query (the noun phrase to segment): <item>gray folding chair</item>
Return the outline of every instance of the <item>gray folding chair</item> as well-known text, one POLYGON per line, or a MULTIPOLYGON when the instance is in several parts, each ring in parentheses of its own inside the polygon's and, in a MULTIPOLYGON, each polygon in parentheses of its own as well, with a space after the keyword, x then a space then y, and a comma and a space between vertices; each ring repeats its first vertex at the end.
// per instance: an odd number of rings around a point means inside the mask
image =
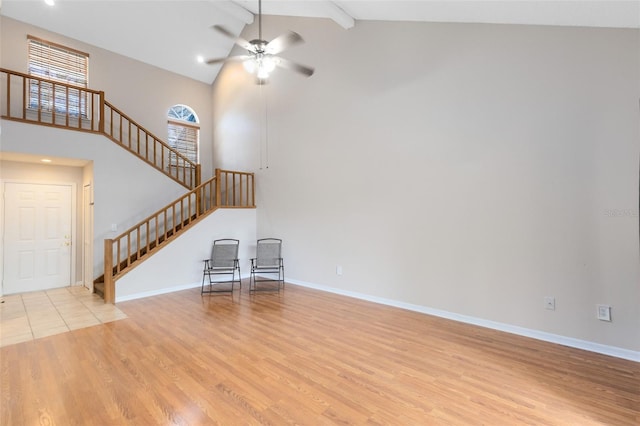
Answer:
POLYGON ((284 267, 283 260, 281 253, 282 240, 274 238, 265 238, 257 240, 256 253, 256 257, 251 259, 250 291, 265 290, 278 290, 284 286, 284 267), (274 285, 258 287, 258 282, 268 282, 277 284, 274 289, 274 285))
POLYGON ((211 257, 203 260, 204 264, 202 283, 201 294, 210 293, 229 292, 233 292, 235 282, 241 284, 241 279, 238 255, 239 240, 235 239, 218 239, 213 242, 211 257), (209 283, 208 290, 205 291, 205 278, 208 277, 209 283), (217 279, 218 276, 227 277, 232 279, 217 279), (231 286, 220 284, 228 284, 229 282, 231 286))

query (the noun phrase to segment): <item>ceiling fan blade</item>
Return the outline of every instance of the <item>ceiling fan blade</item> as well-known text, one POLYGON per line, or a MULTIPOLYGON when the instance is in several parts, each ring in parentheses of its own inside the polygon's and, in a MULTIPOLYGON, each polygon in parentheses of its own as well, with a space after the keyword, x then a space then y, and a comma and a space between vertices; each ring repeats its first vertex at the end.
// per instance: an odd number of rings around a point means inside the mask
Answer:
POLYGON ((210 59, 205 61, 206 64, 211 65, 213 65, 224 62, 229 58, 213 58, 215 59, 210 59))
POLYGON ((278 66, 298 72, 305 75, 309 77, 313 75, 315 70, 312 68, 302 65, 296 63, 280 57, 278 57, 276 62, 278 66))
POLYGON ((250 42, 242 38, 235 35, 224 27, 220 25, 214 25, 211 27, 223 35, 229 38, 233 39, 236 44, 245 49, 251 51, 253 46, 250 42))
POLYGON ((277 37, 268 43, 265 48, 265 52, 273 55, 277 54, 294 45, 299 44, 304 42, 303 38, 299 34, 292 31, 290 31, 277 37))
POLYGON ((248 55, 240 55, 238 56, 227 57, 221 58, 216 58, 205 61, 206 64, 210 65, 214 65, 219 63, 228 62, 242 62, 252 57, 248 55))

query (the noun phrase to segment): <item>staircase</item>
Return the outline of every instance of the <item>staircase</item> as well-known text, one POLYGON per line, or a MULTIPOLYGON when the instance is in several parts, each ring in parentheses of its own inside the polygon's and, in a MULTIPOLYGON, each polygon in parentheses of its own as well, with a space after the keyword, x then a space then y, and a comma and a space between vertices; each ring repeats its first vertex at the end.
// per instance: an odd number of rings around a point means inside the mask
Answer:
POLYGON ((216 169, 215 176, 166 206, 113 239, 105 239, 103 286, 99 286, 103 291, 104 302, 115 303, 115 281, 131 270, 185 231, 219 208, 255 208, 255 191, 254 174, 242 172, 216 169))
POLYGON ((0 116, 4 119, 77 131, 101 134, 188 189, 188 192, 115 238, 104 240, 104 274, 94 280, 94 291, 102 296, 106 303, 115 303, 115 281, 140 264, 218 208, 255 208, 255 186, 253 173, 216 169, 215 176, 201 184, 201 168, 133 120, 119 109, 105 100, 104 92, 81 88, 50 80, 0 68, 0 83, 5 90, 0 91, 0 116), (55 108, 46 110, 38 104, 31 104, 29 90, 47 90, 56 94, 55 108), (81 114, 68 113, 70 93, 85 103, 85 108, 81 114), (61 101, 58 94, 66 94, 61 101))
MULTIPOLYGON (((178 236, 181 231, 194 224, 193 222, 198 218, 195 215, 185 221, 177 225, 174 230, 168 230, 166 238, 164 235, 160 236, 157 243, 153 241, 149 244, 149 248, 145 247, 141 249, 139 254, 135 253, 120 263, 119 267, 112 267, 112 273, 114 277, 118 274, 118 271, 126 269, 127 267, 136 263, 139 259, 143 259, 147 254, 151 254, 156 248, 161 248, 166 240, 167 244, 173 236, 178 236)), ((94 292, 104 299, 105 297, 105 275, 103 274, 95 279, 93 283, 94 292)))
POLYGON ((0 83, 5 90, 1 90, 0 109, 3 119, 30 123, 78 131, 101 134, 188 189, 192 189, 199 185, 201 180, 200 167, 139 124, 106 100, 104 92, 79 87, 18 72, 0 68, 0 83), (35 96, 33 102, 30 93, 34 92, 39 93, 54 93, 56 98, 54 107, 39 105, 42 96, 35 96), (67 113, 80 108, 70 104, 71 97, 82 104, 82 113, 67 113))

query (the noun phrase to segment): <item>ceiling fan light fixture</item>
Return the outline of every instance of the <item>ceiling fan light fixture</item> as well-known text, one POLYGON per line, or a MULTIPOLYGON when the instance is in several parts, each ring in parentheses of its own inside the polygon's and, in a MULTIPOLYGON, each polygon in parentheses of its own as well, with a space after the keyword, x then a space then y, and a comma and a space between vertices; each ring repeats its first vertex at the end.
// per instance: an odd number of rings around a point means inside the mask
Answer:
POLYGON ((304 41, 300 35, 292 31, 283 34, 268 42, 262 38, 262 10, 261 5, 262 1, 258 0, 258 38, 249 41, 237 36, 233 33, 222 26, 213 24, 212 28, 228 38, 234 39, 236 44, 247 51, 248 55, 241 55, 224 58, 216 58, 205 61, 209 65, 231 62, 242 62, 243 66, 247 72, 256 76, 260 84, 264 84, 271 73, 279 66, 302 74, 308 77, 314 74, 314 69, 309 67, 304 66, 275 55, 277 55, 289 47, 297 45, 304 41))
POLYGON ((274 71, 276 67, 278 62, 276 58, 271 55, 265 54, 259 54, 254 57, 243 62, 243 66, 246 71, 252 74, 254 74, 260 79, 266 79, 269 77, 270 73, 274 71))
POLYGON ((269 78, 269 72, 264 68, 258 68, 258 70, 256 74, 257 78, 261 80, 264 80, 269 78))
POLYGON ((261 59, 261 68, 262 68, 268 73, 270 73, 275 69, 276 65, 276 60, 273 56, 269 55, 264 55, 261 59))
POLYGON ((252 59, 248 59, 243 62, 243 66, 246 71, 251 74, 253 74, 256 72, 257 66, 256 62, 254 58, 250 58, 252 59))

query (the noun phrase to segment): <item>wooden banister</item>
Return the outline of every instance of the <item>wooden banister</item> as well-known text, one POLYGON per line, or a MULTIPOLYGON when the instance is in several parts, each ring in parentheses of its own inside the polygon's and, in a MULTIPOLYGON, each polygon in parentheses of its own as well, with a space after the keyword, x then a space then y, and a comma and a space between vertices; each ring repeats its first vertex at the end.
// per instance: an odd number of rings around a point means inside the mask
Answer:
POLYGON ((215 174, 217 180, 216 193, 216 204, 220 206, 240 208, 255 208, 255 185, 253 173, 216 169, 215 174))
POLYGON ((105 258, 104 269, 105 303, 115 303, 115 281, 124 275, 181 233, 218 208, 255 208, 254 183, 254 173, 215 169, 217 175, 149 216, 113 239, 105 240, 105 258))
POLYGON ((201 183, 201 177, 197 164, 156 136, 106 100, 104 92, 80 87, 44 78, 6 69, 0 67, 0 79, 5 79, 6 90, 0 91, 0 115, 4 119, 102 134, 188 189, 193 189, 201 183))
POLYGON ((192 190, 118 236, 104 241, 104 293, 105 303, 115 303, 115 283, 117 279, 132 269, 182 232, 218 208, 255 208, 255 182, 253 173, 216 169, 214 177, 201 184, 201 166, 194 163, 111 104, 105 98, 104 92, 79 87, 6 69, 0 67, 0 87, 6 87, 5 91, 0 91, 0 116, 4 119, 102 134, 183 185, 192 190), (43 92, 54 95, 48 105, 42 105, 43 92), (35 90, 39 93, 36 98, 30 94, 35 90), (77 104, 70 104, 70 99, 77 100, 77 104), (6 85, 1 85, 4 78, 6 85))
POLYGON ((102 111, 95 106, 100 104, 101 92, 94 90, 36 76, 0 68, 0 78, 6 79, 6 90, 1 93, 4 101, 0 103, 2 118, 17 121, 22 121, 49 126, 59 127, 88 132, 99 132, 99 124, 102 111))
POLYGON ((176 150, 109 102, 105 101, 103 119, 109 125, 104 128, 104 134, 116 143, 124 147, 149 164, 161 170, 170 177, 188 188, 194 188, 200 183, 197 171, 197 164, 190 160, 180 152, 176 150))

